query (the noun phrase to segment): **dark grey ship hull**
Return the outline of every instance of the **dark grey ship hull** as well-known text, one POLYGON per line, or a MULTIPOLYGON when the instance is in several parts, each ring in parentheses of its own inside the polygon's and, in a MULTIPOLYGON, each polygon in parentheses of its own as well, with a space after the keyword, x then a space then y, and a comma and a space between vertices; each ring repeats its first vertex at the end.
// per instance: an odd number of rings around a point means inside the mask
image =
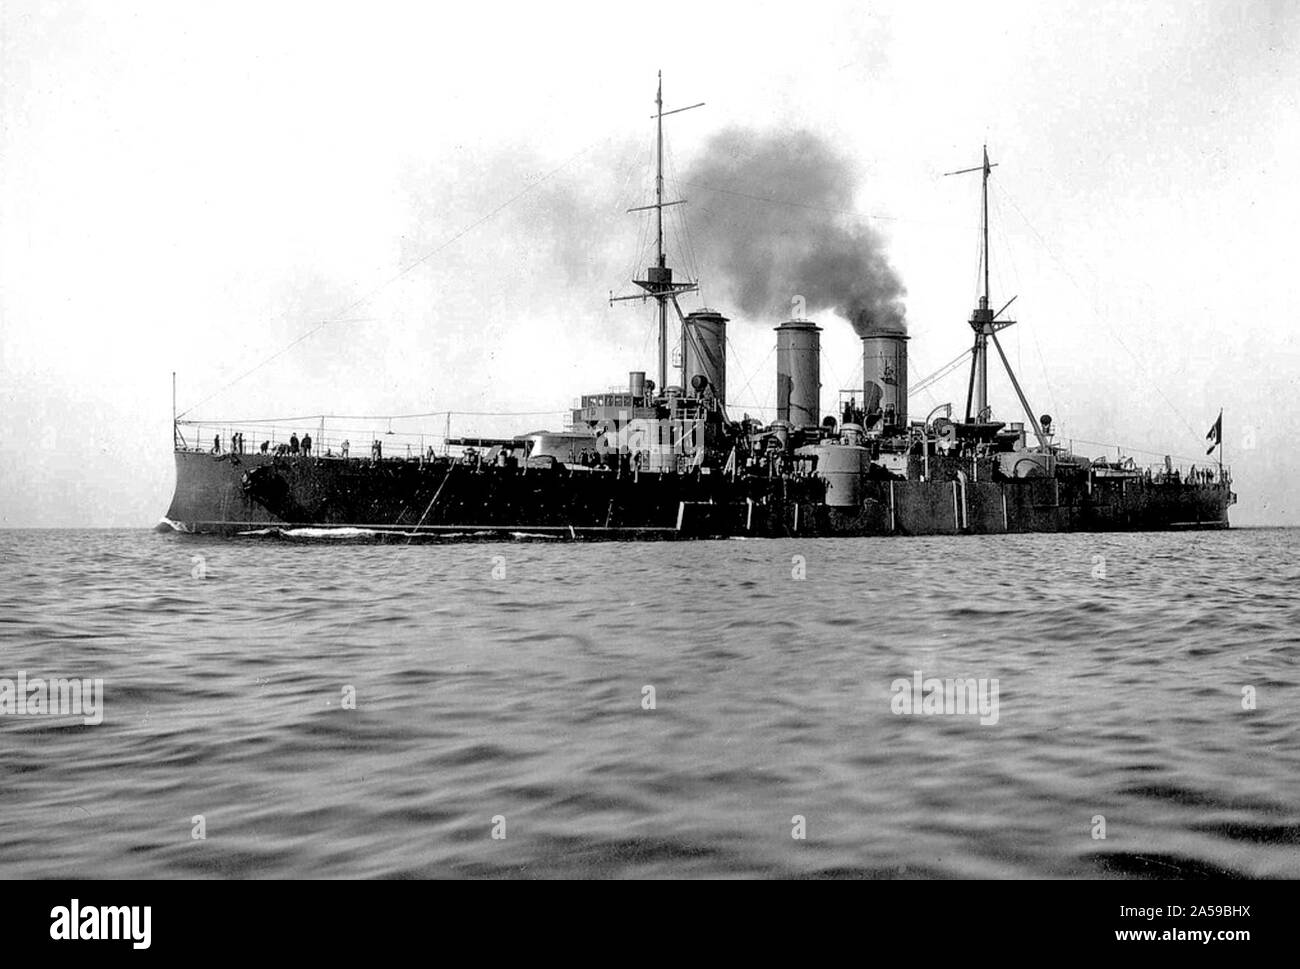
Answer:
POLYGON ((998 480, 990 473, 946 477, 942 468, 928 480, 875 479, 861 481, 858 501, 848 508, 827 504, 826 482, 816 477, 728 475, 715 470, 679 474, 567 468, 511 468, 436 461, 346 459, 327 457, 218 454, 177 450, 177 487, 164 524, 186 532, 230 535, 319 528, 342 536, 355 529, 376 535, 487 538, 524 534, 572 539, 663 539, 731 537, 939 535, 1079 531, 1123 531, 1226 528, 1234 495, 1224 484, 1078 475, 998 480))

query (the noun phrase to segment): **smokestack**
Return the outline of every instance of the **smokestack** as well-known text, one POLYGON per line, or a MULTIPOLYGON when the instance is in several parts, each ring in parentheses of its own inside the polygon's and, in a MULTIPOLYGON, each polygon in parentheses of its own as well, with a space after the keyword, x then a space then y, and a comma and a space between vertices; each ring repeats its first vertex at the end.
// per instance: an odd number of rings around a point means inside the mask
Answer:
POLYGON ((777 420, 788 422, 795 427, 818 426, 820 419, 820 327, 807 320, 790 320, 775 328, 777 335, 777 420))
POLYGON ((688 314, 683 322, 682 341, 682 380, 684 388, 691 387, 693 378, 697 376, 705 377, 720 405, 725 404, 726 372, 726 359, 725 348, 727 319, 715 310, 704 308, 688 314))
POLYGON ((908 381, 907 337, 904 333, 872 328, 863 335, 864 410, 867 415, 867 424, 872 427, 871 414, 881 415, 877 427, 899 429, 907 427, 908 415, 907 409, 908 381))

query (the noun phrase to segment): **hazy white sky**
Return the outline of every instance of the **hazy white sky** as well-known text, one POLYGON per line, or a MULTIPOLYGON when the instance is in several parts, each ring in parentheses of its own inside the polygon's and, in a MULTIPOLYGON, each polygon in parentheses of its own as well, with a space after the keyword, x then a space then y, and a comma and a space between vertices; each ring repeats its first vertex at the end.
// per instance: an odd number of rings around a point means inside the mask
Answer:
MULTIPOLYGON (((708 103, 670 122, 672 168, 683 172, 711 135, 726 127, 821 132, 857 159, 863 181, 856 207, 882 232, 906 288, 916 374, 928 373, 966 348, 976 283, 977 178, 940 178, 942 171, 976 164, 985 139, 994 158, 993 301, 1018 296, 1004 343, 1035 410, 1053 413, 1063 436, 1204 459, 1203 436, 1221 406, 1241 504, 1232 512, 1239 523, 1300 522, 1300 458, 1287 431, 1300 359, 1296 330, 1300 138, 1299 6, 1281 0, 1245 2, 476 4, 354 3, 7 3, 2 8, 3 103, 0 107, 0 517, 5 525, 152 525, 171 498, 170 372, 179 371, 181 407, 209 417, 434 411, 564 411, 574 396, 624 383, 628 369, 653 370, 650 310, 605 302, 636 266, 642 226, 623 210, 646 200, 655 71, 664 70, 668 104, 708 103), (250 377, 228 383, 324 320, 341 316, 250 377)), ((774 402, 771 327, 781 319, 733 321, 730 396, 753 412, 774 402)), ((823 317, 825 403, 860 377, 859 345, 845 322, 823 317)), ((496 433, 564 423, 554 418, 458 419, 453 431, 496 433)), ((914 412, 964 398, 964 372, 913 400, 914 412)), ((730 313, 726 291, 710 284, 708 251, 694 252, 708 303, 730 313)), ((688 225, 708 218, 709 190, 684 186, 688 225)), ((1020 419, 1009 384, 992 377, 995 416, 1020 419)), ((780 185, 715 187, 780 198, 780 185)))

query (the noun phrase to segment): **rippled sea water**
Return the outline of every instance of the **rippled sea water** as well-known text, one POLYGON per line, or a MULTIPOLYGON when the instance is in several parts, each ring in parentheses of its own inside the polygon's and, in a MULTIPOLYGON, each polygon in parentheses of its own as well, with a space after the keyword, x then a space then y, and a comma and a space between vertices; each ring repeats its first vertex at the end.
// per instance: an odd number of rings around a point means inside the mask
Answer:
POLYGON ((633 544, 515 542, 407 546, 200 538, 133 530, 0 532, 0 675, 102 677, 104 721, 0 714, 0 876, 9 877, 734 877, 1091 877, 1300 876, 1300 530, 1243 529, 1220 533, 741 541, 633 544), (891 683, 914 675, 998 679, 999 717, 894 714, 891 683))

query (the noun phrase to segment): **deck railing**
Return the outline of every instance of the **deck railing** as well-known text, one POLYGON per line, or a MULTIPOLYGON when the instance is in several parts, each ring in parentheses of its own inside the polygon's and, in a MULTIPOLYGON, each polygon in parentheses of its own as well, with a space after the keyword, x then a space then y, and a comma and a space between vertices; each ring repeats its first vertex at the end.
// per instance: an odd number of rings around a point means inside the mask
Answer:
MULTIPOLYGON (((198 453, 223 454, 235 453, 259 454, 264 446, 269 454, 293 452, 293 438, 297 439, 297 454, 304 455, 304 440, 310 436, 310 456, 324 458, 372 459, 376 442, 382 459, 427 459, 432 456, 458 455, 465 450, 447 442, 463 435, 464 428, 453 428, 453 415, 437 415, 437 426, 401 427, 398 422, 378 419, 372 424, 362 424, 354 419, 310 417, 294 422, 200 420, 182 420, 175 423, 175 449, 198 453)), ((508 430, 503 420, 490 421, 483 436, 509 438, 520 432, 518 427, 508 430)), ((557 429, 568 424, 569 412, 556 412, 549 421, 557 429)), ((484 430, 481 419, 474 421, 477 430, 484 430)), ((511 424, 518 425, 518 419, 512 416, 511 424)))

